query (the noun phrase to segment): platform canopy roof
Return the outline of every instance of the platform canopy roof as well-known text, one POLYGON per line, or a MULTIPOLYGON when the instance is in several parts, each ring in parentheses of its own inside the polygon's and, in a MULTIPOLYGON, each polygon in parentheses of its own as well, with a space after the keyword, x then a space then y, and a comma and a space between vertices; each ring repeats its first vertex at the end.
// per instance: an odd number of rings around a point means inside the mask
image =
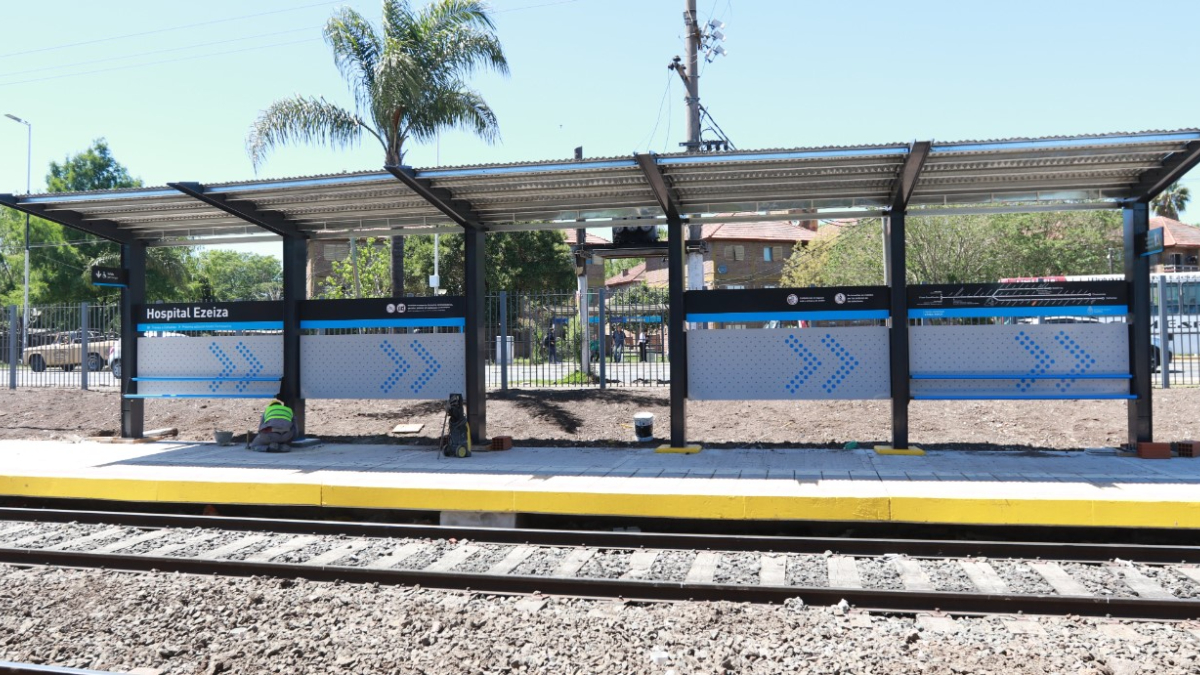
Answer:
POLYGON ((22 196, 0 195, 1 204, 116 241, 142 240, 153 246, 231 243, 285 236, 316 238, 457 232, 466 227, 495 231, 580 228, 627 225, 651 223, 664 217, 664 203, 692 222, 717 219, 720 213, 794 212, 786 218, 866 217, 901 207, 961 213, 1119 207, 1125 201, 1147 201, 1200 162, 1200 129, 1066 137, 918 143, 656 155, 417 169, 393 166, 380 171, 201 185, 183 182, 148 188, 22 196))

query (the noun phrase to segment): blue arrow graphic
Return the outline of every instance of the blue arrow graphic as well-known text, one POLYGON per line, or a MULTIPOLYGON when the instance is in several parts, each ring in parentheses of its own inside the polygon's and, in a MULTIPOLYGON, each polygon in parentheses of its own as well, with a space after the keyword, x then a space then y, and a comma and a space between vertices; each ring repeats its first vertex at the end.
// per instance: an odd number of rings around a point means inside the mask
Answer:
POLYGON ((415 341, 411 343, 411 347, 426 364, 426 368, 410 386, 413 393, 419 393, 426 386, 436 373, 440 370, 441 364, 433 358, 432 354, 418 342, 415 341))
POLYGON ((380 386, 381 391, 388 394, 408 371, 411 367, 407 360, 399 353, 391 343, 385 340, 380 345, 381 349, 392 361, 396 367, 380 386))
POLYGON ((789 335, 785 340, 785 344, 800 358, 802 365, 800 369, 785 386, 786 391, 793 394, 797 393, 800 389, 817 370, 823 364, 800 341, 795 335, 789 335))
MULTIPOLYGON (((246 361, 249 366, 246 376, 250 378, 256 377, 263 369, 263 365, 257 358, 242 342, 238 342, 235 348, 238 352, 246 361)), ((241 381, 236 384, 236 390, 240 393, 245 391, 249 384, 247 381, 241 381)))
MULTIPOLYGON (((1051 358, 1048 352, 1021 330, 1014 339, 1035 359, 1035 364, 1027 374, 1034 375, 1041 375, 1047 373, 1050 366, 1055 365, 1055 360, 1051 358)), ((1023 393, 1029 390, 1037 380, 1019 379, 1016 384, 1017 389, 1023 393)))
MULTIPOLYGON (((218 346, 216 342, 211 342, 208 350, 215 356, 223 367, 218 376, 222 378, 229 377, 234 371, 234 365, 232 359, 218 346)), ((210 392, 216 392, 224 382, 217 381, 209 384, 210 392)))
POLYGON ((826 381, 822 388, 828 393, 832 393, 859 365, 858 360, 850 354, 848 350, 835 340, 829 333, 820 342, 840 361, 840 365, 826 381))
MULTIPOLYGON (((1097 361, 1073 339, 1062 330, 1055 337, 1056 342, 1075 359, 1075 365, 1071 368, 1070 373, 1075 374, 1081 374, 1087 372, 1097 361)), ((1055 386, 1061 391, 1067 391, 1075 381, 1074 379, 1064 380, 1057 381, 1055 386)))

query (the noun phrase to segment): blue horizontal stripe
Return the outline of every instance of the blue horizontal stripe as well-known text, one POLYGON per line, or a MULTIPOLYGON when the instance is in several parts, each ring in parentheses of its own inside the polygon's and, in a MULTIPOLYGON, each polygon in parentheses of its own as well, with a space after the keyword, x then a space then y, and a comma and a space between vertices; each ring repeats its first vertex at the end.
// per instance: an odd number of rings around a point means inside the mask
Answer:
POLYGON ((247 321, 245 322, 205 322, 183 323, 142 323, 137 326, 137 331, 189 331, 212 330, 283 330, 283 321, 247 321))
POLYGON ((1023 317, 1028 316, 1120 316, 1128 314, 1128 307, 1124 305, 1095 305, 1093 306, 1048 306, 1026 307, 977 307, 963 308, 909 309, 909 318, 1023 317))
POLYGON ((302 320, 299 326, 303 329, 358 328, 399 327, 465 327, 465 318, 459 317, 439 319, 435 318, 418 319, 357 319, 335 320, 302 320))
POLYGON ((92 284, 94 286, 110 287, 123 288, 127 288, 127 284, 109 283, 101 283, 97 282, 92 284))
POLYGON ((179 377, 133 377, 132 380, 137 381, 182 381, 205 382, 276 382, 281 380, 281 377, 245 377, 241 378, 233 377, 214 377, 192 376, 183 376, 179 377))
POLYGON ((1037 380, 1094 379, 1131 379, 1133 375, 1126 373, 1118 373, 1048 374, 1023 374, 1019 375, 1004 373, 915 373, 910 376, 913 380, 1037 380))
POLYGON ((1095 394, 1073 395, 1028 395, 974 394, 947 394, 945 395, 913 395, 913 399, 918 400, 1087 400, 1110 399, 1136 399, 1136 395, 1126 394, 1095 394))
POLYGON ((839 311, 789 311, 755 312, 707 313, 687 314, 685 320, 689 322, 712 322, 725 323, 746 321, 751 322, 785 320, 848 320, 871 319, 887 319, 889 314, 887 310, 841 310, 839 311))
POLYGON ((274 398, 275 394, 260 394, 246 393, 244 394, 124 394, 122 398, 131 399, 172 398, 190 398, 213 399, 223 398, 236 399, 267 399, 274 398))

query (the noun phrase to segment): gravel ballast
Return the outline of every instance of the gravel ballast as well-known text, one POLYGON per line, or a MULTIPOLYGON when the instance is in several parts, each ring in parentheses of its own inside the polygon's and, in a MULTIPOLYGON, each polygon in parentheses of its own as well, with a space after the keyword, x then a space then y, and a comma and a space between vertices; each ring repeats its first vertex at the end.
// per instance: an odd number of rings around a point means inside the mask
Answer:
POLYGON ((791 601, 782 606, 712 603, 614 604, 549 598, 535 611, 525 611, 524 597, 471 596, 420 589, 268 579, 230 579, 169 574, 145 575, 0 566, 0 659, 122 672, 144 667, 169 675, 188 673, 539 673, 896 673, 1068 673, 1072 675, 1199 672, 1198 640, 1183 624, 1118 622, 1094 618, 1033 619, 1042 634, 1022 634, 1007 627, 1011 617, 956 618, 953 633, 936 632, 912 617, 859 616, 838 608, 805 606, 791 601))

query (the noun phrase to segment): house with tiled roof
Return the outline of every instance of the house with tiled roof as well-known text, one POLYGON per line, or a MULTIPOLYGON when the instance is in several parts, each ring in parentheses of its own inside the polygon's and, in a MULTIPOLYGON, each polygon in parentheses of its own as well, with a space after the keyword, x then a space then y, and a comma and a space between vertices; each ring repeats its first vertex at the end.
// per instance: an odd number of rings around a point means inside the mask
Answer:
MULTIPOLYGON (((779 284, 785 262, 792 254, 797 244, 805 245, 817 236, 815 221, 756 221, 703 224, 701 239, 708 244, 704 256, 704 279, 706 288, 756 288, 773 287, 779 284)), ((661 287, 667 286, 666 257, 656 257, 605 280, 607 289, 616 290, 642 284, 661 287)))
POLYGON ((1150 221, 1150 229, 1163 229, 1164 249, 1154 267, 1154 272, 1200 272, 1200 227, 1185 224, 1175 220, 1163 217, 1152 217, 1150 221))

